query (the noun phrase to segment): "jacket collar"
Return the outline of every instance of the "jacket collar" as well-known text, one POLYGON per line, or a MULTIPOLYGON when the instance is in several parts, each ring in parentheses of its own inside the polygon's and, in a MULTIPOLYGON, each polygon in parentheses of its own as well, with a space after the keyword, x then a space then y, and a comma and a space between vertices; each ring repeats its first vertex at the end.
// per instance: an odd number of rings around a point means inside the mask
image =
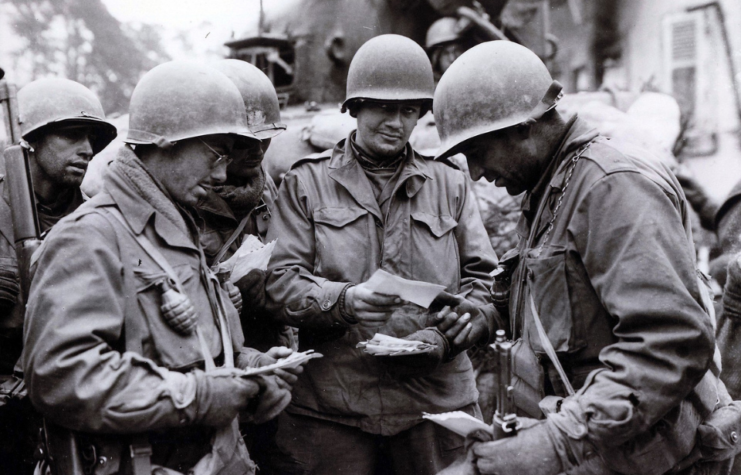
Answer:
MULTIPOLYGON (((113 199, 129 225, 137 236, 141 234, 149 222, 153 219, 153 228, 157 235, 170 246, 186 248, 197 251, 198 247, 186 233, 179 228, 150 202, 128 184, 127 180, 116 166, 111 166, 106 176, 106 190, 113 199)), ((159 190, 159 197, 183 215, 183 219, 187 222, 191 220, 187 213, 174 203, 168 194, 161 190, 161 186, 155 182, 154 178, 149 175, 153 183, 159 190)), ((121 147, 119 155, 134 153, 126 147, 121 147)))
MULTIPOLYGON (((351 131, 347 138, 341 141, 335 146, 328 165, 330 177, 347 190, 357 203, 379 219, 383 219, 381 211, 369 182, 362 167, 356 158, 353 149, 350 145, 351 138, 355 131, 351 131)), ((402 164, 402 170, 395 188, 394 194, 405 185, 407 197, 411 198, 419 191, 427 179, 433 179, 426 160, 417 154, 407 142, 406 159, 402 164)))

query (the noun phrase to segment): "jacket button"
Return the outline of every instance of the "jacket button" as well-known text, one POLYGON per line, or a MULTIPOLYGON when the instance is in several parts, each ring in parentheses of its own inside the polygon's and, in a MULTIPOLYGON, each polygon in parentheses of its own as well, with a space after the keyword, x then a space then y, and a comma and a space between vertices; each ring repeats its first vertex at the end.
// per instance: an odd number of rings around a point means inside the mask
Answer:
POLYGON ((264 214, 262 217, 263 220, 266 221, 269 219, 269 215, 268 214, 264 214))
POLYGON ((321 309, 324 311, 328 311, 331 307, 331 301, 329 300, 325 300, 321 305, 321 309))
POLYGON ((738 435, 736 431, 732 431, 730 435, 731 439, 734 444, 738 441, 738 435))

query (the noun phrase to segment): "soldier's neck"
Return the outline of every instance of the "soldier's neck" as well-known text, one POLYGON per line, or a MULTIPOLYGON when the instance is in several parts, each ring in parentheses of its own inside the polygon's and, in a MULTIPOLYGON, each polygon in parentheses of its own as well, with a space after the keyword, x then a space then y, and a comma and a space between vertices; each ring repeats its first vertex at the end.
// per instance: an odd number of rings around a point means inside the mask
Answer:
POLYGON ((31 172, 35 197, 38 202, 43 205, 50 206, 58 202, 61 195, 68 195, 70 190, 75 187, 66 186, 53 181, 38 167, 31 164, 31 172))

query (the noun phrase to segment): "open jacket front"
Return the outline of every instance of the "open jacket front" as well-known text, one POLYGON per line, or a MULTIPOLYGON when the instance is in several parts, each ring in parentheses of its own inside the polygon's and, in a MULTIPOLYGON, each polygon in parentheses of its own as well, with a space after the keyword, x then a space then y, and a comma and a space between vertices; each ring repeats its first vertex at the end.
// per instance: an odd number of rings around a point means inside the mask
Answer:
POLYGON ((395 313, 384 327, 371 329, 349 324, 340 313, 338 298, 346 284, 366 282, 378 268, 405 278, 444 285, 448 292, 459 294, 480 305, 488 301, 489 273, 495 267, 496 259, 485 231, 467 179, 463 173, 443 163, 424 158, 408 147, 406 160, 390 199, 387 215, 383 215, 364 171, 345 140, 333 149, 300 161, 286 175, 278 195, 275 215, 267 238, 279 240, 269 266, 267 293, 278 317, 286 324, 299 327, 300 346, 314 349, 326 356, 307 366, 295 387, 293 401, 289 411, 357 426, 368 432, 392 435, 421 422, 421 411, 440 412, 457 409, 474 403, 478 397, 470 361, 464 352, 429 375, 413 378, 394 378, 378 358, 365 354, 356 345, 378 333, 403 337, 428 326, 427 310, 409 304, 395 313))

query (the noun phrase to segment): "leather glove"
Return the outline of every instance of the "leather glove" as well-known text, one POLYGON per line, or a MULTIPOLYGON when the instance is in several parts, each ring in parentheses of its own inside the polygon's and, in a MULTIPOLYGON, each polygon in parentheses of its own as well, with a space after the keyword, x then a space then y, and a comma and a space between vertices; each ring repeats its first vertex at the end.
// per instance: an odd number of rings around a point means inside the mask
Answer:
POLYGON ((453 295, 443 291, 434 301, 439 305, 444 303, 445 307, 434 315, 430 324, 436 326, 445 336, 450 345, 450 359, 477 344, 485 343, 490 337, 489 323, 484 313, 480 311, 478 306, 458 296, 453 295))
POLYGON ((713 412, 698 428, 699 444, 703 461, 721 461, 733 458, 741 449, 741 444, 738 444, 738 440, 741 435, 741 401, 733 401, 728 405, 720 408, 713 412))
POLYGON ((556 446, 553 441, 554 437, 563 437, 555 426, 547 419, 518 432, 516 436, 506 438, 491 442, 474 443, 470 449, 477 468, 481 475, 558 475, 564 471, 556 446))
MULTIPOLYGON (((274 347, 264 353, 260 353, 257 358, 256 362, 258 367, 267 366, 275 363, 279 360, 289 356, 294 352, 290 348, 284 347, 274 347)), ((298 377, 303 371, 303 364, 294 368, 286 368, 273 370, 272 374, 278 377, 278 384, 291 391, 293 385, 297 381, 298 377)))
POLYGON ((249 306, 253 310, 259 309, 261 310, 265 308, 266 301, 265 290, 266 272, 259 269, 253 269, 240 279, 235 285, 240 290, 243 300, 243 304, 249 306))
POLYGON ((227 280, 222 283, 222 287, 225 291, 234 306, 239 314, 241 315, 243 306, 243 299, 240 290, 233 284, 227 280))
POLYGON ((246 408, 251 400, 260 392, 260 384, 254 380, 240 377, 235 369, 220 369, 208 373, 198 370, 194 372, 196 383, 196 397, 194 401, 196 409, 195 423, 216 427, 222 427, 230 424, 233 419, 238 416, 238 413, 246 408))
POLYGON ((287 407, 291 400, 291 394, 289 390, 281 387, 276 376, 266 375, 262 375, 255 378, 260 385, 261 393, 257 400, 257 404, 247 410, 252 413, 252 421, 256 424, 262 424, 276 417, 287 407))
POLYGON ((448 351, 448 343, 442 334, 436 328, 425 328, 402 338, 403 339, 413 341, 420 341, 431 344, 436 345, 435 349, 428 353, 408 355, 390 356, 377 356, 386 366, 390 374, 396 377, 421 377, 429 374, 436 370, 447 357, 448 351))

